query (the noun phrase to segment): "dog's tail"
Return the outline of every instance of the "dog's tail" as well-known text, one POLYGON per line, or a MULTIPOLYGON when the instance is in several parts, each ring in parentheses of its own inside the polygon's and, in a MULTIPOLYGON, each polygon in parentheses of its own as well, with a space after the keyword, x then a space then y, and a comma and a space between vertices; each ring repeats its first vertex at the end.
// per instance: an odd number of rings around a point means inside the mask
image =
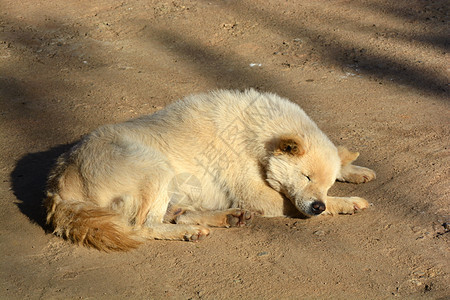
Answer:
POLYGON ((77 244, 95 248, 106 252, 115 251, 127 251, 138 247, 145 239, 146 234, 145 229, 133 229, 121 215, 109 209, 96 206, 85 202, 65 201, 56 193, 48 192, 45 202, 47 209, 47 222, 53 229, 56 234, 72 241, 77 244))

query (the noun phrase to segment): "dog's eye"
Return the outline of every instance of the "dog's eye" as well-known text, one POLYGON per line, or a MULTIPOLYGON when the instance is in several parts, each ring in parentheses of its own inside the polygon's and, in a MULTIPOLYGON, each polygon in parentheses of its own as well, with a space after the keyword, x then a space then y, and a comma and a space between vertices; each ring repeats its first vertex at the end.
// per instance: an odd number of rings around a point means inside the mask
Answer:
POLYGON ((304 175, 307 180, 310 181, 311 181, 311 178, 309 176, 305 175, 304 175))

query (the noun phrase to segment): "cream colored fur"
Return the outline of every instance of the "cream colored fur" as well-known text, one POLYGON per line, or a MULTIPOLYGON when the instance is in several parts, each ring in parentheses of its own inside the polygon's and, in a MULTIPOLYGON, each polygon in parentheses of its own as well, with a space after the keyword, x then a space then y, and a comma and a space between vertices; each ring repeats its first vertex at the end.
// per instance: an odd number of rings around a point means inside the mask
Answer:
POLYGON ((60 157, 49 178, 46 201, 47 219, 56 233, 77 243, 107 251, 132 249, 147 239, 198 240, 209 234, 208 226, 228 227, 244 225, 252 220, 252 212, 267 216, 288 216, 347 213, 368 207, 367 201, 358 197, 340 198, 326 196, 335 179, 358 183, 376 178, 374 171, 350 164, 359 155, 344 148, 337 149, 300 107, 276 95, 248 90, 244 92, 220 91, 186 97, 153 114, 120 124, 102 126, 84 138, 70 151, 60 157))

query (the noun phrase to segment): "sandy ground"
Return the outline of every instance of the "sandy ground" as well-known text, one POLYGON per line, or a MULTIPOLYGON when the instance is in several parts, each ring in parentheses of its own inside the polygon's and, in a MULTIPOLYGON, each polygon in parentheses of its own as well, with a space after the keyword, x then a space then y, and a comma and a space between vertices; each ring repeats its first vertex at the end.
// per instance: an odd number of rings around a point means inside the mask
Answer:
POLYGON ((450 162, 449 158, 450 114, 448 82, 448 1, 327 0, 311 1, 252 0, 244 1, 146 1, 142 0, 116 1, 23 1, 1 0, 0 6, 0 299, 121 299, 125 298, 226 299, 443 299, 449 296, 449 220, 450 162), (47 173, 55 158, 83 135, 102 124, 116 122, 156 111, 184 95, 221 88, 244 89, 249 87, 275 92, 301 105, 333 141, 362 153, 357 163, 377 170, 376 181, 361 185, 337 183, 331 191, 334 195, 365 196, 373 205, 367 210, 352 216, 320 217, 304 220, 281 218, 268 219, 258 218, 248 229, 215 229, 210 237, 200 243, 151 241, 132 252, 107 254, 73 245, 45 231, 41 202, 47 173))

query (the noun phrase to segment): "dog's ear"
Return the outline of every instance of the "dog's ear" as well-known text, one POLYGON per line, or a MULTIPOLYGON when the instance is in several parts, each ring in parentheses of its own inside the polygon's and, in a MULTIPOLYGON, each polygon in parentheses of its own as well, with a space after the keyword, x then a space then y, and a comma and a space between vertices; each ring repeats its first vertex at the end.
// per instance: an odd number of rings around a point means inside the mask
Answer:
POLYGON ((341 165, 342 167, 347 165, 354 161, 358 158, 359 154, 359 152, 353 152, 349 151, 346 147, 342 146, 338 146, 338 154, 341 160, 341 165))
POLYGON ((304 142, 303 141, 300 137, 296 136, 281 136, 279 140, 278 145, 274 151, 274 155, 279 155, 286 154, 298 156, 302 156, 306 151, 304 142))

